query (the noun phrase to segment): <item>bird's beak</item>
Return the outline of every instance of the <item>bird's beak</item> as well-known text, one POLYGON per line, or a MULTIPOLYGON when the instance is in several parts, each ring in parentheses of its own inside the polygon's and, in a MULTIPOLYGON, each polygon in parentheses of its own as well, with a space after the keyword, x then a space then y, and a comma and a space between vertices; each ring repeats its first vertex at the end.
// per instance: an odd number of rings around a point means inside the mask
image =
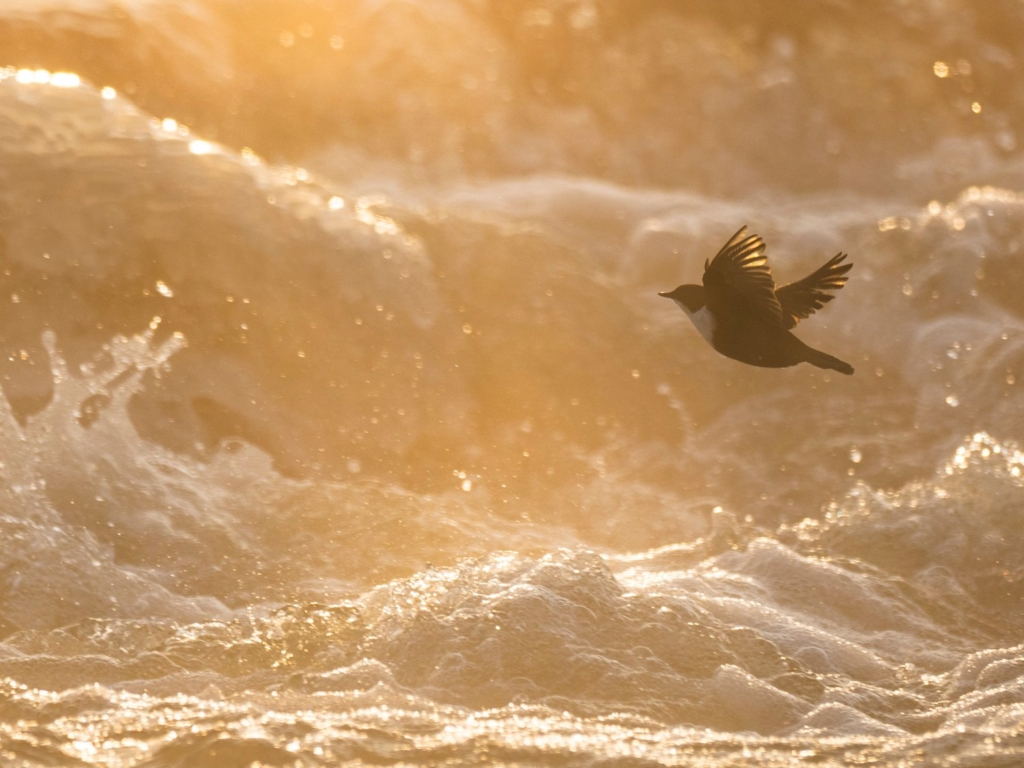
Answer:
POLYGON ((664 297, 670 297, 670 292, 659 292, 658 295, 664 297))

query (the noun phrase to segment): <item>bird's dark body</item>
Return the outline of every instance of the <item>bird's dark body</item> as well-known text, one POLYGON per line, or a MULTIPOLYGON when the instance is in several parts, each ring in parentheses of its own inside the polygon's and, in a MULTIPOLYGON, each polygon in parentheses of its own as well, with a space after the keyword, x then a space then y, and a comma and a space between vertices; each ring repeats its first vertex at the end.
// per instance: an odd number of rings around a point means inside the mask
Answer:
POLYGON ((674 300, 714 349, 725 356, 750 365, 772 368, 789 367, 803 362, 849 375, 854 371, 849 364, 805 344, 790 331, 798 322, 812 314, 834 298, 831 293, 844 285, 851 265, 844 262, 846 255, 841 253, 802 280, 777 288, 767 263, 764 241, 756 235, 745 236, 746 227, 742 227, 726 244, 713 259, 706 262, 702 285, 683 285, 661 295, 674 300))
POLYGON ((760 367, 777 368, 789 367, 809 360, 815 351, 804 343, 788 330, 773 328, 758 320, 742 316, 731 322, 719 322, 714 331, 713 347, 720 353, 737 361, 760 367))

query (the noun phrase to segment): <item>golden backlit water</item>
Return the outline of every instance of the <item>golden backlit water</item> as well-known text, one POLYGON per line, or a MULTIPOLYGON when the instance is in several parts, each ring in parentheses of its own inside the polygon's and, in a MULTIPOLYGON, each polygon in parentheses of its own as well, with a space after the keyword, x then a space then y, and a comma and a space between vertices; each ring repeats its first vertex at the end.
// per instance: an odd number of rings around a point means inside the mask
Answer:
POLYGON ((358 765, 1015 766, 1024 760, 1024 511, 1024 304, 1022 291, 1024 7, 1013 1, 670 2, 627 0, 2 0, 0 25, 0 765, 195 768, 358 765), (704 262, 743 223, 765 238, 777 280, 796 280, 840 250, 856 265, 837 300, 796 329, 801 339, 855 365, 853 378, 815 369, 757 370, 718 356, 660 292, 699 278, 704 262))

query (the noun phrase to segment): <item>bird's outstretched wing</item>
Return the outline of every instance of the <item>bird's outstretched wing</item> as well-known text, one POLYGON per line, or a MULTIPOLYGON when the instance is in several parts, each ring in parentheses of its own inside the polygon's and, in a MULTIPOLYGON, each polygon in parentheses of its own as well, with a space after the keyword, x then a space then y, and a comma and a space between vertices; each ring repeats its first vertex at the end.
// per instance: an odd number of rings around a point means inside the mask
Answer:
POLYGON ((783 327, 790 329, 796 326, 800 320, 808 317, 827 303, 833 300, 835 296, 826 292, 840 290, 849 278, 845 275, 852 267, 851 263, 842 264, 848 255, 844 253, 839 253, 820 268, 803 279, 776 289, 776 296, 781 306, 783 327))
POLYGON ((706 263, 703 283, 707 296, 709 309, 714 312, 720 308, 726 313, 745 312, 762 316, 769 321, 782 323, 783 311, 776 294, 775 285, 764 251, 765 247, 764 241, 757 235, 747 235, 745 225, 727 242, 713 259, 706 263))

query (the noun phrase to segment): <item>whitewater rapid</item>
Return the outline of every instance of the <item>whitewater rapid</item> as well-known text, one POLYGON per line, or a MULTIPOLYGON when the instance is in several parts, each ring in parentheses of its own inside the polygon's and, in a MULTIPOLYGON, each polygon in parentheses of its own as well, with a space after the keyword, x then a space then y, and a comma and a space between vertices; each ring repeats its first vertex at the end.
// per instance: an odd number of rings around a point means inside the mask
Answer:
POLYGON ((0 765, 128 768, 386 765, 1014 766, 1024 760, 1023 616, 1024 306, 1020 276, 1024 175, 1017 139, 1024 113, 1016 88, 1024 21, 1016 3, 695 4, 577 0, 381 2, 15 0, 0 14, 0 430, 0 765), (698 279, 705 261, 742 224, 764 237, 777 281, 798 279, 837 251, 850 252, 850 283, 796 333, 855 366, 853 378, 801 366, 782 371, 748 368, 718 355, 658 292, 698 279))

